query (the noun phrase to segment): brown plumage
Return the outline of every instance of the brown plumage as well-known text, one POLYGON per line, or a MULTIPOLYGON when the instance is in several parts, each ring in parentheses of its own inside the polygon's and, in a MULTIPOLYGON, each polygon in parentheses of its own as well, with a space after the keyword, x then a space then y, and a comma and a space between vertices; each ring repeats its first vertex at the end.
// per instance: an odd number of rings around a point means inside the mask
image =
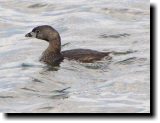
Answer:
POLYGON ((48 64, 54 64, 54 63, 62 61, 65 58, 71 60, 75 60, 80 62, 89 63, 94 62, 100 60, 105 57, 110 58, 112 58, 109 56, 109 52, 101 52, 93 50, 87 49, 75 49, 63 51, 61 53, 61 39, 59 34, 55 29, 50 26, 46 25, 42 25, 44 26, 39 26, 34 28, 31 32, 26 34, 25 36, 28 37, 33 37, 47 41, 49 44, 48 48, 44 51, 40 60, 48 64))

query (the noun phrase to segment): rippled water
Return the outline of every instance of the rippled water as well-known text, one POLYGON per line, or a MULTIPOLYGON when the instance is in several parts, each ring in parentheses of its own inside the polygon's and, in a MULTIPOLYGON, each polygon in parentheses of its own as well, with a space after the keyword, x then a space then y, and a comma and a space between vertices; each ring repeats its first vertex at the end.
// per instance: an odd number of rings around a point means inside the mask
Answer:
POLYGON ((0 112, 108 112, 136 112, 140 113, 145 112, 150 112, 150 4, 148 0, 81 0, 77 1, 73 0, 62 1, 56 0, 40 0, 36 1, 18 0, 0 0, 0 84, 0 112), (34 27, 38 25, 43 25, 46 24, 51 25, 59 31, 62 41, 62 50, 65 50, 77 48, 87 48, 102 51, 109 51, 113 52, 112 57, 113 57, 111 61, 104 60, 94 63, 88 63, 86 64, 73 61, 64 60, 60 65, 60 67, 51 67, 41 63, 38 61, 41 54, 44 51, 48 44, 46 42, 37 39, 25 38, 24 35, 34 27))

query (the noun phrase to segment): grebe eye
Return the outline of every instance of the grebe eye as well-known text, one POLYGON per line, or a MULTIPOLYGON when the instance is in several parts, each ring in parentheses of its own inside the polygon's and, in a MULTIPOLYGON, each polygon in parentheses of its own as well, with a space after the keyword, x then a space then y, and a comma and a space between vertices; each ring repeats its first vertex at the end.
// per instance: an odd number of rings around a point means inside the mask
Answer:
POLYGON ((37 30, 34 32, 38 33, 41 31, 37 30))

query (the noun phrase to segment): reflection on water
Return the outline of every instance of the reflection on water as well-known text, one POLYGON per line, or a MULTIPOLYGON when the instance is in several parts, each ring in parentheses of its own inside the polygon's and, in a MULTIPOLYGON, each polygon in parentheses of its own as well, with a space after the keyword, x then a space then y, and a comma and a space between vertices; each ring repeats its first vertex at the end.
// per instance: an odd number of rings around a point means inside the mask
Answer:
POLYGON ((78 1, 70 0, 63 2, 56 0, 42 0, 29 2, 25 0, 17 0, 11 1, 0 0, 0 39, 1 37, 0 46, 0 112, 104 112, 108 113, 113 112, 137 112, 141 113, 146 112, 150 112, 150 28, 150 16, 149 1, 145 0, 124 0, 120 2, 115 0, 103 0, 99 1, 95 0, 82 0, 78 1), (87 48, 102 51, 107 51, 112 52, 112 59, 108 60, 104 59, 95 63, 81 63, 74 61, 65 60, 58 66, 48 66, 38 61, 41 54, 44 51, 48 44, 45 42, 37 39, 25 38, 24 35, 34 27, 38 25, 43 25, 46 24, 51 25, 59 31, 62 41, 62 50, 65 50, 79 48, 87 48))
POLYGON ((105 38, 118 38, 123 37, 130 36, 130 34, 124 33, 123 34, 111 35, 105 35, 107 34, 100 35, 100 37, 105 38))

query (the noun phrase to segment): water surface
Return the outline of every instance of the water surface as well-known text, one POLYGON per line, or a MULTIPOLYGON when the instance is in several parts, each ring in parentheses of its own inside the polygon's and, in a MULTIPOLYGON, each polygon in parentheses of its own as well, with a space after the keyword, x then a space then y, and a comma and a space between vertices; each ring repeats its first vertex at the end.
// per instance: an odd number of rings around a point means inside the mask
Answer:
POLYGON ((121 2, 118 0, 81 0, 77 1, 71 0, 66 1, 52 0, 26 1, 28 0, 1 0, 0 3, 0 83, 0 112, 102 112, 111 113, 128 112, 145 113, 150 112, 150 4, 148 0, 121 0, 121 2), (111 61, 104 60, 94 63, 88 63, 86 64, 73 61, 64 60, 59 67, 50 67, 38 61, 41 54, 47 46, 47 42, 36 39, 27 38, 23 36, 33 28, 33 27, 46 24, 50 25, 57 29, 61 36, 62 42, 62 50, 65 50, 77 48, 87 48, 102 51, 108 51, 113 52, 111 61))

